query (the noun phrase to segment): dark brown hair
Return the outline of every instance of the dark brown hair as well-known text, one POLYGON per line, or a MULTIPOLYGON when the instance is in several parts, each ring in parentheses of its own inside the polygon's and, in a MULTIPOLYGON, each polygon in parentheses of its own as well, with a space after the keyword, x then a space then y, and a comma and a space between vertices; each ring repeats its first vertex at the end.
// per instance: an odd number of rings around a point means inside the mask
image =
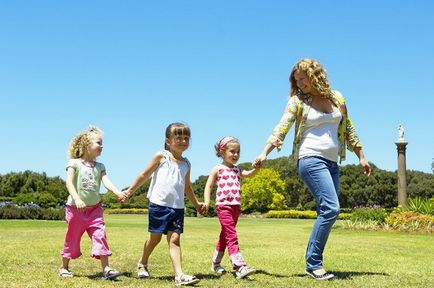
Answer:
MULTIPOLYGON (((166 139, 169 139, 174 136, 191 136, 191 132, 189 126, 183 123, 177 122, 176 122, 168 125, 165 133, 166 139)), ((169 148, 165 140, 164 148, 167 150, 169 150, 169 148)))

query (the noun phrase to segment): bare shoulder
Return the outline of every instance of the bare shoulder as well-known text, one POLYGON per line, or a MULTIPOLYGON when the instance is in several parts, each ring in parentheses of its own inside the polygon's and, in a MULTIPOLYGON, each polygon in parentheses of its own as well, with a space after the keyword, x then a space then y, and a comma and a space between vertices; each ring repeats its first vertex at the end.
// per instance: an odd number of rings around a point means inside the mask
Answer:
POLYGON ((153 156, 151 160, 152 162, 156 162, 160 163, 165 157, 165 155, 163 151, 160 151, 156 152, 153 156))
POLYGON ((220 167, 219 165, 215 165, 211 170, 210 174, 214 174, 218 173, 218 171, 220 167))
POLYGON ((211 170, 209 176, 216 176, 218 174, 219 166, 220 165, 215 165, 211 170))

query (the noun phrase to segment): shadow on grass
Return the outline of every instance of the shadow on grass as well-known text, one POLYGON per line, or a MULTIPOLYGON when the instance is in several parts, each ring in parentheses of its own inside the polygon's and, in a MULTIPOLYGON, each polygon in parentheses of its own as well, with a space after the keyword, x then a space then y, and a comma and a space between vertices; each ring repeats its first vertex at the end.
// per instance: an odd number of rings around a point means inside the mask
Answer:
MULTIPOLYGON (((220 275, 213 274, 209 273, 211 274, 195 274, 196 277, 200 279, 217 279, 221 277, 220 275)), ((123 277, 139 279, 140 280, 135 273, 129 272, 123 272, 118 276, 120 279, 113 280, 116 281, 123 279, 121 278, 123 277)), ((150 279, 160 280, 167 281, 173 281, 175 276, 171 275, 169 276, 151 276, 150 279)), ((73 276, 76 277, 86 277, 90 279, 102 279, 102 273, 99 273, 91 275, 73 276)))
POLYGON ((111 279, 107 279, 103 278, 103 274, 102 273, 98 273, 90 275, 74 275, 74 278, 82 277, 84 278, 88 278, 93 280, 100 279, 108 281, 112 281, 116 282, 121 280, 120 277, 125 276, 130 277, 131 275, 131 273, 129 272, 123 272, 125 273, 121 273, 115 278, 111 279))
MULTIPOLYGON (((347 271, 349 272, 343 271, 336 272, 332 271, 327 271, 335 275, 335 279, 350 280, 354 277, 361 276, 365 276, 369 275, 374 276, 378 275, 381 276, 390 276, 389 274, 381 272, 373 272, 353 271, 347 271)), ((310 277, 306 274, 305 273, 301 274, 293 274, 289 276, 291 277, 310 277)))
MULTIPOLYGON (((381 272, 374 272, 352 271, 338 271, 340 272, 328 271, 336 276, 334 279, 350 280, 354 277, 371 275, 372 276, 390 276, 389 274, 381 272)), ((271 273, 265 270, 260 269, 255 272, 257 273, 250 275, 260 274, 274 277, 279 278, 302 277, 310 277, 306 274, 291 274, 285 275, 281 274, 271 273)), ((235 277, 234 273, 228 272, 222 275, 218 275, 213 273, 206 274, 200 273, 195 275, 198 279, 203 280, 217 279, 226 275, 231 274, 235 277)), ((136 275, 131 272, 122 272, 117 279, 106 280, 109 281, 121 281, 123 276, 124 277, 140 279, 136 275)), ((166 281, 174 281, 174 276, 170 276, 152 276, 151 279, 166 281)), ((76 275, 73 277, 86 277, 90 279, 102 279, 102 273, 97 273, 92 275, 76 275)), ((249 275, 244 279, 253 281, 253 279, 249 279, 249 275)))
POLYGON ((290 275, 285 275, 273 273, 271 273, 265 270, 259 269, 258 269, 255 274, 261 274, 274 277, 281 278, 288 278, 292 276, 290 275))

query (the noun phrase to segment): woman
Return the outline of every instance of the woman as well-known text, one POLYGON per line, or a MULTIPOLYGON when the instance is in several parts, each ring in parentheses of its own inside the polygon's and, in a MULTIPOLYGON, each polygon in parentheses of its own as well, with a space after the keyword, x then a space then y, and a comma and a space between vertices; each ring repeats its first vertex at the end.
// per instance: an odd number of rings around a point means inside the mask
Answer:
POLYGON ((317 217, 308 244, 306 254, 306 273, 317 280, 325 280, 333 278, 333 274, 326 272, 323 268, 323 252, 333 224, 338 216, 340 208, 338 199, 339 191, 339 171, 338 162, 345 160, 346 148, 356 154, 365 174, 369 176, 371 172, 371 168, 362 151, 362 146, 347 112, 344 99, 339 92, 331 90, 325 71, 319 62, 311 59, 301 59, 294 67, 290 75, 290 98, 280 121, 273 131, 262 152, 256 159, 253 165, 259 168, 266 159, 268 154, 276 147, 280 150, 286 135, 295 121, 295 134, 291 159, 297 160, 299 175, 308 187, 317 204, 317 217))

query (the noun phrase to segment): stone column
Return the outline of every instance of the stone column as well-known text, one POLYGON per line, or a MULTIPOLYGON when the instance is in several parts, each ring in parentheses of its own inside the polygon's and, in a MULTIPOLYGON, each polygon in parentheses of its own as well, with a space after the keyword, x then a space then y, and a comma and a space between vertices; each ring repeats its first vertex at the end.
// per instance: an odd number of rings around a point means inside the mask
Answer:
POLYGON ((397 147, 398 161, 398 198, 398 205, 402 206, 406 205, 407 201, 407 194, 406 187, 407 189, 406 178, 406 146, 408 143, 404 138, 404 130, 402 126, 403 125, 399 125, 398 130, 398 139, 395 143, 397 147))

